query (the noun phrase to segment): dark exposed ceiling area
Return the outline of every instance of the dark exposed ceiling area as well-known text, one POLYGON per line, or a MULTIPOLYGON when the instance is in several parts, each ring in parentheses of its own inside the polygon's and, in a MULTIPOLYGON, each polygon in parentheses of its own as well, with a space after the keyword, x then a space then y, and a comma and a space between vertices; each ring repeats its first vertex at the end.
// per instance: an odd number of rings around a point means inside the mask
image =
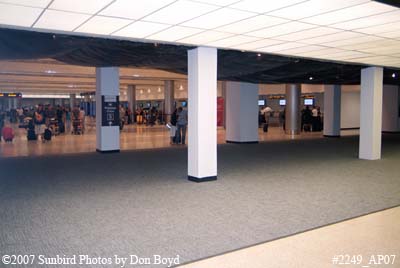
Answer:
MULTIPOLYGON (((153 68, 183 74, 187 74, 187 50, 194 47, 165 44, 146 43, 98 38, 17 30, 2 28, 0 32, 0 60, 19 60, 52 58, 68 64, 98 67, 113 66, 153 68)), ((359 64, 346 64, 268 54, 261 54, 231 50, 220 50, 218 52, 218 80, 241 81, 255 83, 303 83, 326 84, 360 84, 360 70, 368 66, 359 64)), ((400 79, 392 77, 393 72, 398 73, 399 69, 385 68, 384 73, 384 84, 400 84, 400 79)))

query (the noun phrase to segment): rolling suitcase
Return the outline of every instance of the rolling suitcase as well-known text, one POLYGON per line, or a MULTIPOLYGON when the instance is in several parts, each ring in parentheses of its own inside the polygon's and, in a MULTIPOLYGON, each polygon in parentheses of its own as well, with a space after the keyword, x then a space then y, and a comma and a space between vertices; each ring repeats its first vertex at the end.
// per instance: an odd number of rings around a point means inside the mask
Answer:
POLYGON ((266 132, 268 132, 268 124, 266 123, 264 123, 263 127, 263 131, 266 132))
POLYGON ((44 138, 46 141, 50 141, 52 137, 52 133, 50 129, 47 128, 44 133, 44 138))
POLYGON ((28 129, 27 136, 28 141, 35 140, 37 140, 37 137, 34 130, 30 129, 28 129))

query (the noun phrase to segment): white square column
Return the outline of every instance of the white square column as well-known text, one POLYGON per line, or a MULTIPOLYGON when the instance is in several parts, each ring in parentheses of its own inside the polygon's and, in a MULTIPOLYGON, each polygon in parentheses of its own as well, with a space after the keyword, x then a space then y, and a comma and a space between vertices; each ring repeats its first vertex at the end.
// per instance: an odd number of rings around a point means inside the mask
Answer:
POLYGON ((106 153, 109 152, 120 152, 119 109, 119 68, 115 67, 102 67, 100 68, 96 68, 96 147, 98 152, 106 153))
POLYGON ((370 67, 361 70, 361 79, 360 118, 360 131, 359 154, 359 159, 376 160, 381 158, 381 140, 382 118, 382 99, 383 89, 382 91, 383 83, 383 68, 379 67, 370 67))
POLYGON ((340 137, 341 123, 341 85, 324 85, 324 123, 323 132, 324 136, 329 137, 340 137))
POLYGON ((209 181, 217 179, 217 48, 199 47, 188 51, 188 127, 189 131, 188 140, 188 176, 189 180, 197 182, 209 181))
POLYGON ((231 143, 258 143, 259 138, 258 131, 258 85, 256 84, 237 82, 226 82, 226 142, 231 143))

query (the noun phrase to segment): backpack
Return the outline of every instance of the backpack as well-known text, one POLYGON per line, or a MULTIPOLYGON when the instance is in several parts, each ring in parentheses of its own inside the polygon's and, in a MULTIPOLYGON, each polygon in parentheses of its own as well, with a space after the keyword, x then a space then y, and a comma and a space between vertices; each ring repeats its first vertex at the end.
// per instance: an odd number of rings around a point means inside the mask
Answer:
POLYGON ((44 139, 48 141, 50 141, 52 136, 52 133, 50 129, 48 128, 47 128, 44 133, 44 139))

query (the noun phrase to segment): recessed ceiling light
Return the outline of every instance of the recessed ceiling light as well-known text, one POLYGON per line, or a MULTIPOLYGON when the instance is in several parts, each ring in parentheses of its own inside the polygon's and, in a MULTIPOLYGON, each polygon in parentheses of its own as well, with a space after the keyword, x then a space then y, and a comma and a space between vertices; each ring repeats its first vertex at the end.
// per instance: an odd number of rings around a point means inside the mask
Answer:
POLYGON ((313 80, 314 79, 311 75, 309 78, 309 80, 313 80))
POLYGON ((54 74, 57 72, 53 70, 46 70, 45 73, 50 74, 54 74))
POLYGON ((258 52, 257 57, 261 57, 261 53, 259 53, 258 52))
POLYGON ((396 74, 394 72, 392 75, 392 78, 396 78, 396 74))
POLYGON ((140 75, 138 74, 133 74, 133 77, 140 77, 140 75))
POLYGON ((147 92, 150 93, 151 93, 151 89, 148 89, 147 92))

